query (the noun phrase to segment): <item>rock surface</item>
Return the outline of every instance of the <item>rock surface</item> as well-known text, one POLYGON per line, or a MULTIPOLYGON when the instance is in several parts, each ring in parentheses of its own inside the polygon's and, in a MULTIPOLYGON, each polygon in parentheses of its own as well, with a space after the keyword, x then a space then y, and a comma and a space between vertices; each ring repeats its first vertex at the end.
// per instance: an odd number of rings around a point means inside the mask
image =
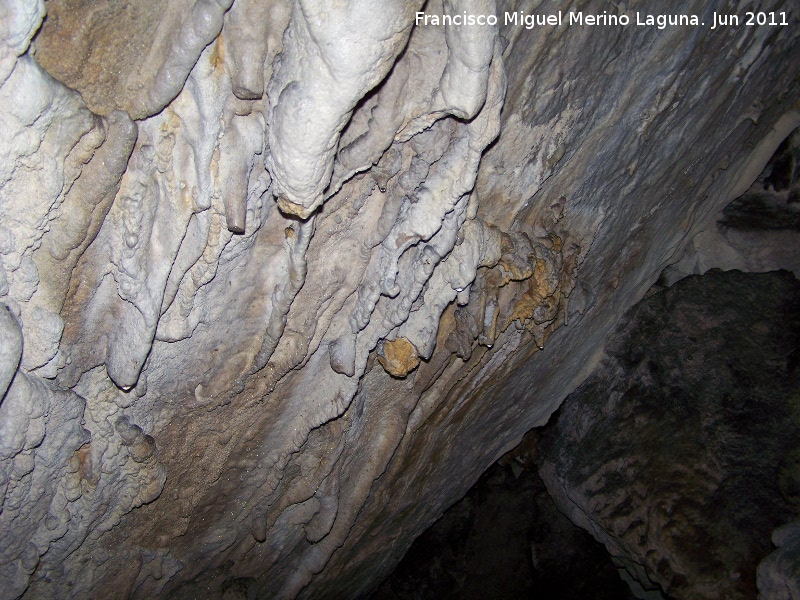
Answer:
POLYGON ((607 358, 592 376, 563 403, 555 424, 546 428, 540 445, 542 458, 541 475, 562 511, 596 537, 645 589, 660 589, 675 598, 756 598, 756 566, 771 550, 770 535, 779 550, 758 567, 759 598, 795 598, 777 592, 798 584, 796 526, 772 531, 800 515, 800 471, 797 464, 800 445, 800 282, 787 272, 763 274, 712 271, 702 277, 693 276, 649 297, 629 312, 608 344, 607 358))
POLYGON ((781 145, 751 187, 741 196, 735 199, 718 214, 706 216, 706 224, 687 247, 681 259, 670 265, 662 276, 662 281, 668 284, 691 274, 702 274, 712 268, 735 269, 747 272, 766 272, 778 269, 790 270, 800 278, 800 202, 800 130, 795 130, 781 145))
MULTIPOLYGON (((780 143, 800 122, 796 76, 800 59, 799 27, 790 3, 768 0, 759 9, 789 12, 788 26, 730 28, 563 25, 532 28, 502 22, 505 11, 603 13, 607 2, 454 0, 427 2, 427 14, 497 13, 499 27, 416 26, 413 11, 421 1, 327 3, 243 0, 96 2, 72 0, 4 0, 0 38, 0 296, 10 315, 2 318, 2 403, 4 496, 0 524, 7 543, 0 558, 0 594, 9 597, 149 597, 181 593, 195 585, 268 597, 353 597, 388 574, 413 539, 531 427, 542 423, 589 373, 614 323, 707 223, 750 186, 780 143)), ((736 2, 685 0, 674 9, 710 22, 713 12, 736 12, 736 2)), ((617 10, 658 13, 660 3, 643 1, 617 10)))
POLYGON ((760 599, 789 600, 800 597, 800 524, 796 521, 779 528, 773 532, 772 541, 778 548, 760 563, 758 567, 758 586, 760 599))
POLYGON ((536 598, 570 600, 635 600, 603 546, 559 512, 538 475, 537 452, 538 429, 527 434, 519 446, 505 455, 484 473, 463 499, 450 507, 434 525, 417 538, 397 568, 369 598, 373 600, 450 599, 495 599, 536 598))

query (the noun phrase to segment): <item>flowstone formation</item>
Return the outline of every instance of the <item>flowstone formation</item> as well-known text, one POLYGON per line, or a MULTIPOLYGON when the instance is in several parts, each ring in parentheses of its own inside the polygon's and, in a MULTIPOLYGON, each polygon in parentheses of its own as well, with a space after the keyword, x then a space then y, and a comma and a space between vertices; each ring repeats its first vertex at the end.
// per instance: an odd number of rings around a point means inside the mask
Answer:
MULTIPOLYGON (((776 148, 800 123, 798 22, 787 3, 766 1, 759 10, 787 12, 788 25, 711 30, 705 27, 563 26, 531 28, 504 22, 504 12, 601 14, 607 3, 467 0, 321 2, 278 0, 122 1, 6 0, 1 4, 0 102, 0 332, 0 498, 0 594, 6 597, 181 597, 199 589, 267 597, 354 597, 377 584, 419 534, 529 428, 542 423, 591 370, 603 341, 621 315, 718 212, 750 186, 776 148), (416 11, 440 15, 497 14, 497 26, 417 25, 416 11)), ((706 19, 743 9, 733 2, 684 1, 674 9, 706 19)), ((658 2, 637 2, 636 11, 658 13, 658 2)))

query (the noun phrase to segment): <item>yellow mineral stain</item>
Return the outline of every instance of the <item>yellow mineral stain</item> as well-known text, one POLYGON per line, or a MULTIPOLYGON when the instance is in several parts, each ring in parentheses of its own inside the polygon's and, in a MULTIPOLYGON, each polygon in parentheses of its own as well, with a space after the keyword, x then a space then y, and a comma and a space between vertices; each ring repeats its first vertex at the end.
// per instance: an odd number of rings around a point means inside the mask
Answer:
POLYGON ((213 69, 217 69, 222 67, 223 62, 224 58, 224 51, 222 39, 222 33, 216 38, 216 42, 213 50, 210 56, 210 62, 213 69))

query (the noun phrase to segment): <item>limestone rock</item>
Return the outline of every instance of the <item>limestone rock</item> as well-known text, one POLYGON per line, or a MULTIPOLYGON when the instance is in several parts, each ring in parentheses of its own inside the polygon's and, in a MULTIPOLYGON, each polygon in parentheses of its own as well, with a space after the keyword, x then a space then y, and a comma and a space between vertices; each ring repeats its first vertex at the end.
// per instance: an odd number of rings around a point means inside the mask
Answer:
POLYGON ((564 600, 635 600, 603 546, 559 511, 537 473, 537 449, 538 429, 527 434, 519 446, 502 457, 484 473, 463 499, 452 506, 415 541, 399 565, 368 599, 373 600, 403 600, 423 597, 456 600, 462 598, 558 598, 564 600))
MULTIPOLYGON (((430 0, 423 8, 430 15, 498 14, 497 26, 417 25, 418 2, 289 2, 285 0, 129 1, 9 0, 1 5, 0 52, 0 298, 23 335, 0 354, 3 381, 26 382, 79 407, 90 439, 74 439, 51 466, 33 461, 33 477, 63 476, 69 519, 60 508, 48 522, 62 536, 54 547, 24 528, 14 532, 13 552, 0 560, 17 596, 158 597, 201 581, 210 588, 279 598, 358 596, 389 571, 415 537, 528 429, 543 422, 588 374, 616 321, 723 208, 749 188, 781 142, 800 124, 795 76, 800 55, 797 25, 717 30, 702 27, 572 26, 531 28, 505 21, 505 13, 576 10, 573 2, 430 0), (403 380, 390 376, 377 362, 379 345, 409 339, 421 361, 403 380)), ((15 409, 7 421, 19 476, 31 465, 32 448, 17 449, 29 413, 15 409)), ((706 18, 739 6, 724 0, 687 0, 680 9, 706 18)), ((788 1, 768 0, 759 10, 791 12, 788 1)), ((586 14, 610 10, 606 2, 581 3, 586 14)), ((37 516, 50 500, 24 495, 37 516)), ((635 9, 656 14, 662 5, 648 0, 635 9)), ((3 318, 3 335, 17 326, 3 318)))
MULTIPOLYGON (((556 424, 542 438, 542 477, 562 510, 599 540, 645 589, 660 589, 673 598, 753 598, 756 593, 756 565, 769 553, 772 530, 795 517, 798 507, 797 483, 793 459, 800 442, 799 399, 800 372, 795 358, 800 340, 800 283, 787 271, 760 275, 713 271, 704 276, 691 276, 641 302, 627 315, 608 344, 607 357, 596 371, 561 407, 556 424)), ((781 550, 761 564, 758 585, 764 598, 773 598, 777 580, 793 578, 792 537, 772 536, 781 550)))
POLYGON ((758 569, 758 586, 760 599, 789 600, 800 597, 800 532, 797 521, 775 529, 772 538, 773 544, 778 548, 760 563, 758 569))
MULTIPOLYGON (((123 110, 138 120, 158 113, 177 96, 204 48, 220 34, 225 13, 231 6, 233 0, 216 0, 156 2, 148 1, 123 2, 115 0, 99 4, 90 0, 70 0, 63 2, 47 1, 48 16, 35 47, 37 61, 58 79, 79 92, 93 111, 106 116, 115 110, 123 110)), ((254 21, 249 27, 260 28, 254 21)), ((265 35, 260 43, 267 43, 265 35)))
POLYGON ((712 268, 735 269, 751 272, 764 272, 780 269, 790 270, 800 278, 800 254, 796 251, 800 244, 800 155, 800 130, 795 130, 780 146, 758 177, 746 192, 722 209, 720 213, 708 215, 701 231, 695 236, 678 261, 668 267, 662 277, 663 282, 669 284, 689 274, 701 274, 712 268))
POLYGON ((401 337, 394 340, 387 341, 378 347, 377 352, 378 361, 390 375, 397 377, 404 377, 419 365, 420 360, 414 345, 405 338, 401 337))

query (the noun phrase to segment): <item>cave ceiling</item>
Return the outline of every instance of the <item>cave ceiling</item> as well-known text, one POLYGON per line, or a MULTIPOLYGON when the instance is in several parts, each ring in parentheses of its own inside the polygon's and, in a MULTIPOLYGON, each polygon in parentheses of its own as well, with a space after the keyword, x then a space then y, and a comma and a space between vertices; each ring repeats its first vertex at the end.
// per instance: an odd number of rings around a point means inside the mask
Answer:
POLYGON ((549 416, 590 373, 619 317, 749 188, 781 142, 800 124, 800 28, 794 3, 766 0, 758 7, 787 24, 745 26, 746 2, 690 0, 669 4, 675 14, 694 15, 703 25, 635 25, 636 17, 663 13, 661 2, 434 0, 427 1, 189 0, 3 0, 0 9, 0 535, 0 597, 148 598, 180 593, 199 580, 213 589, 248 580, 263 597, 352 598, 375 587, 419 534, 468 489, 486 467, 549 416), (418 15, 498 15, 498 25, 419 24, 418 15), (569 20, 575 13, 629 15, 631 24, 580 25, 569 20), (564 16, 561 25, 506 24, 504 14, 564 16), (717 15, 735 15, 742 24, 710 28, 717 15))

